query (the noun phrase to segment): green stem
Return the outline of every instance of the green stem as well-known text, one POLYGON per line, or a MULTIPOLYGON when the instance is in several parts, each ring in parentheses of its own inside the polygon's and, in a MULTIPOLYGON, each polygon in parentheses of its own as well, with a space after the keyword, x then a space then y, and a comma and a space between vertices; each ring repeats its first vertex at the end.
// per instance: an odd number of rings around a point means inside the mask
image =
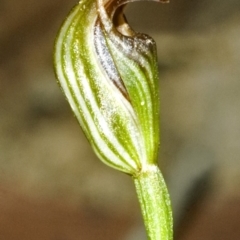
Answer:
POLYGON ((157 165, 150 165, 146 170, 142 172, 137 176, 133 177, 138 197, 140 204, 145 226, 149 240, 173 240, 173 231, 172 214, 170 200, 166 185, 162 175, 157 165))

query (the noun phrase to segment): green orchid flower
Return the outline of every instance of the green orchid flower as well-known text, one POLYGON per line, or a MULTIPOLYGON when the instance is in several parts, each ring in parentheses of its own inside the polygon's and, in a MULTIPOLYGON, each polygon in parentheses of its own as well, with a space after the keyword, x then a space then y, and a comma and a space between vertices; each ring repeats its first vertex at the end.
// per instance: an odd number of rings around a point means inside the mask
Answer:
POLYGON ((128 0, 83 0, 75 6, 66 19, 61 28, 55 43, 54 63, 56 75, 61 88, 92 147, 99 158, 106 164, 116 169, 133 176, 143 213, 149 239, 155 240, 166 239, 172 239, 172 219, 169 198, 163 178, 157 165, 157 161, 159 142, 159 112, 158 75, 156 45, 153 39, 147 35, 136 33, 128 24, 123 12, 125 6, 128 0))

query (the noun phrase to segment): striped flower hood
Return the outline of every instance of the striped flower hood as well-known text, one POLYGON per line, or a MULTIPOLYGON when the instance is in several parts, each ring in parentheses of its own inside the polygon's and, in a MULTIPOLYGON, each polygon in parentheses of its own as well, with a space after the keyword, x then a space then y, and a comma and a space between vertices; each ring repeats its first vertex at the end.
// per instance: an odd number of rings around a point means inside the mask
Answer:
POLYGON ((158 84, 158 74, 155 43, 152 38, 144 34, 137 33, 130 28, 123 13, 124 7, 128 1, 124 0, 81 0, 79 4, 73 8, 63 24, 56 40, 54 60, 55 70, 60 86, 84 132, 99 158, 105 163, 112 167, 134 176, 156 162, 159 142, 159 107, 158 84))

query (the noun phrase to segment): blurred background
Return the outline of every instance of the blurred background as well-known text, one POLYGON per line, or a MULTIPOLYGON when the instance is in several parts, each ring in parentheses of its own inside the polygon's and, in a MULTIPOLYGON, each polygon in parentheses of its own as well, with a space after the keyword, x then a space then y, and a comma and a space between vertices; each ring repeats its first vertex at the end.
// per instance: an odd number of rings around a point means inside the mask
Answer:
MULTIPOLYGON (((103 240, 142 240, 146 239, 139 207, 131 178, 104 165, 96 158, 81 131, 56 83, 52 63, 52 53, 55 36, 63 20, 76 2, 75 0, 20 0, 0 0, 0 239, 9 240, 103 240)), ((154 37, 158 47, 161 93, 161 147, 159 157, 159 163, 169 187, 174 211, 175 240, 213 240, 240 240, 240 167, 240 0, 201 0, 173 0, 168 4, 164 4, 144 2, 129 4, 126 10, 127 17, 131 26, 137 31, 146 33, 154 37)))

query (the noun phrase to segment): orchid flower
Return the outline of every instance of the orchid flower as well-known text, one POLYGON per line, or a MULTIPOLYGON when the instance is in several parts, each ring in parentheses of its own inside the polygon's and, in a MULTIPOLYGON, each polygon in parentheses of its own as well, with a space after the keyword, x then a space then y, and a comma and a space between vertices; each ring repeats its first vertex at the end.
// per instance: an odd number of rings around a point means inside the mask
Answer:
POLYGON ((161 173, 157 165, 159 142, 159 95, 156 45, 153 39, 145 34, 136 33, 129 25, 123 12, 124 8, 128 2, 132 2, 135 0, 81 0, 72 10, 64 22, 56 39, 54 55, 54 63, 56 75, 61 88, 87 138, 100 160, 111 167, 131 175, 134 181, 149 239, 154 240, 172 240, 172 217, 169 197, 166 186, 161 173))

